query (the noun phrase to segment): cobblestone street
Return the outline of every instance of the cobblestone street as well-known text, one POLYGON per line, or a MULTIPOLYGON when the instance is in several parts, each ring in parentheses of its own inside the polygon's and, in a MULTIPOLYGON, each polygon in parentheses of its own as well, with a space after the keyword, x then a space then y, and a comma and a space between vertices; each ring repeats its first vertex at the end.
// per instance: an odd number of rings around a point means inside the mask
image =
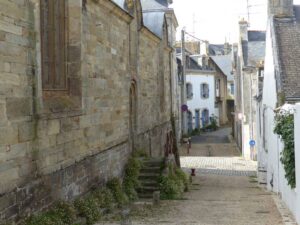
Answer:
POLYGON ((202 174, 213 174, 231 176, 256 176, 257 163, 252 161, 245 160, 239 157, 226 158, 224 157, 181 157, 181 166, 187 170, 192 169, 190 168, 195 168, 197 173, 202 174))
MULTIPOLYGON (((215 135, 219 135, 218 141, 225 140, 229 130, 226 129, 197 138, 204 141, 204 144, 192 144, 192 148, 188 156, 185 146, 182 146, 181 153, 181 165, 186 172, 190 173, 191 168, 196 168, 196 177, 193 178, 193 184, 190 192, 186 193, 182 200, 170 201, 163 201, 159 208, 142 215, 132 217, 132 225, 234 225, 296 225, 290 213, 286 208, 282 201, 275 195, 258 186, 256 179, 256 170, 257 166, 256 162, 242 159, 234 143, 210 143, 211 139, 207 138, 215 135), (206 139, 210 141, 205 143, 206 139), (213 157, 206 156, 213 155, 213 157)), ((116 225, 119 223, 103 223, 100 225, 116 225)))

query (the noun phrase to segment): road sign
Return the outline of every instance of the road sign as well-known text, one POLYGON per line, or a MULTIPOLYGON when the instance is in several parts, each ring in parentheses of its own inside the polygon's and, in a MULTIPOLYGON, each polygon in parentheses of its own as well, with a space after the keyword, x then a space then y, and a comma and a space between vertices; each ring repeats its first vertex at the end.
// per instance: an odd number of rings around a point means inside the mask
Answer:
POLYGON ((255 140, 250 140, 249 145, 252 147, 254 147, 256 144, 255 140))
POLYGON ((184 105, 181 106, 182 111, 184 112, 188 111, 188 106, 184 104, 184 105))

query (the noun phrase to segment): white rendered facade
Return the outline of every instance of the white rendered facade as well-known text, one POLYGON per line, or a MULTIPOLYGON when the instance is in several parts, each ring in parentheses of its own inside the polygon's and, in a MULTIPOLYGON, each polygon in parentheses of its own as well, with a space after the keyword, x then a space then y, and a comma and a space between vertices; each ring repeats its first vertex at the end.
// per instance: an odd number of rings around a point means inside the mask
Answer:
POLYGON ((202 128, 205 122, 205 118, 203 117, 207 111, 210 119, 213 116, 220 116, 216 114, 217 110, 215 108, 215 78, 213 72, 208 71, 207 73, 187 73, 186 80, 187 84, 191 84, 192 88, 192 96, 187 99, 188 108, 192 115, 193 120, 192 125, 192 129, 198 128, 202 128), (201 94, 201 85, 207 84, 209 91, 208 97, 203 97, 203 90, 201 94), (205 113, 204 110, 207 110, 205 113), (199 116, 196 115, 199 113, 199 116), (199 120, 199 122, 196 121, 199 120))

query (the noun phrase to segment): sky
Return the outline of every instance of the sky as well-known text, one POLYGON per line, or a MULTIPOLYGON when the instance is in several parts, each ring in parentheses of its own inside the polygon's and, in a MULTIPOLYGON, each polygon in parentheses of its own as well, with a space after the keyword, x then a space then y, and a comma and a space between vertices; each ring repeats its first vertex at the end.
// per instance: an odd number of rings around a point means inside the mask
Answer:
MULTIPOLYGON (((207 40, 211 43, 217 44, 221 44, 225 42, 225 40, 231 43, 237 42, 239 33, 238 28, 238 22, 242 19, 248 20, 248 11, 249 11, 250 29, 253 30, 265 30, 267 22, 267 0, 248 0, 249 10, 247 6, 247 0, 173 0, 173 4, 171 6, 175 11, 179 24, 177 32, 177 39, 180 39, 180 30, 184 27, 187 32, 193 34, 198 38, 203 40, 207 40)), ((300 4, 300 0, 294 0, 294 4, 300 4)))

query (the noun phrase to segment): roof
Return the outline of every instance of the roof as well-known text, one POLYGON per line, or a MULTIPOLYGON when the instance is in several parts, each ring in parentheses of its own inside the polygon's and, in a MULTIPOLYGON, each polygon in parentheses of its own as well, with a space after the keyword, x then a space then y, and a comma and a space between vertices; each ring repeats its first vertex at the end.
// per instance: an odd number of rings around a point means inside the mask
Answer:
POLYGON ((281 71, 280 76, 281 88, 284 93, 286 98, 299 98, 300 96, 300 44, 300 6, 294 7, 295 15, 295 19, 284 19, 274 18, 274 28, 276 38, 277 46, 278 60, 281 71))
POLYGON ((266 32, 264 31, 255 31, 252 30, 248 31, 248 40, 249 42, 256 41, 265 41, 266 39, 266 32))
POLYGON ((260 62, 264 60, 265 56, 265 48, 266 32, 264 31, 248 31, 248 41, 242 41, 242 45, 244 62, 245 66, 251 66, 256 67, 260 62))
POLYGON ((163 37, 163 26, 165 18, 165 13, 163 12, 155 11, 153 12, 143 12, 143 20, 144 26, 145 26, 152 32, 156 35, 161 38, 163 37))
POLYGON ((224 44, 209 44, 209 55, 211 56, 220 55, 224 55, 224 44))
POLYGON ((168 0, 141 0, 142 8, 144 10, 151 10, 158 9, 156 10, 161 9, 159 10, 164 9, 168 9, 168 0))
POLYGON ((231 72, 232 72, 232 55, 230 54, 226 55, 224 55, 212 56, 211 58, 223 73, 227 76, 227 80, 229 81, 233 81, 234 80, 233 76, 231 72))
POLYGON ((111 0, 115 3, 121 8, 126 11, 128 11, 127 8, 125 0, 111 0))
MULTIPOLYGON (((202 68, 195 59, 194 59, 188 55, 186 55, 186 69, 189 70, 202 70, 202 68)), ((177 62, 178 63, 179 61, 181 65, 182 61, 182 56, 181 54, 176 56, 177 62)))

